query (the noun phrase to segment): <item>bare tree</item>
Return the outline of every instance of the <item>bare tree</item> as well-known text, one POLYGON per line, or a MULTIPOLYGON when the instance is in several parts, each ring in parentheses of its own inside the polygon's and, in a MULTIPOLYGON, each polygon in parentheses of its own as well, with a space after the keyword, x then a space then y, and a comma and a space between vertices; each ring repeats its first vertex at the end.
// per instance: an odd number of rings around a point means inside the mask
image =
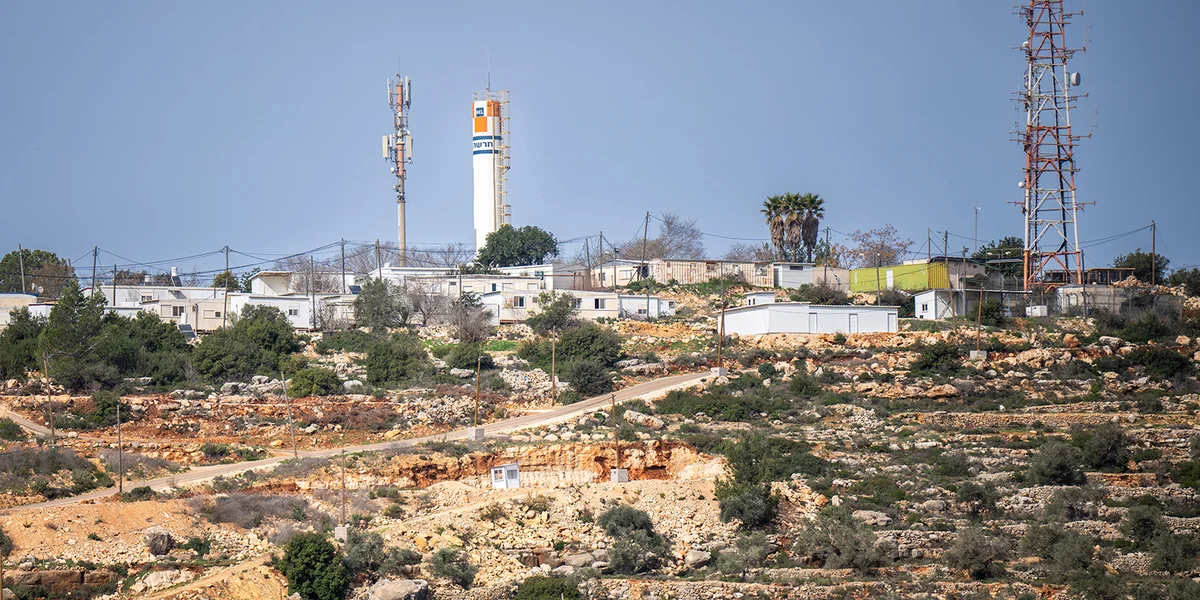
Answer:
POLYGON ((480 304, 478 297, 473 294, 464 294, 451 303, 446 317, 447 321, 455 330, 455 335, 461 343, 481 343, 487 340, 491 335, 493 328, 491 324, 491 312, 480 304))
POLYGON ((770 262, 774 260, 774 254, 771 248, 767 243, 757 244, 745 244, 739 243, 731 246, 723 257, 724 260, 732 261, 751 262, 770 262))
MULTIPOLYGON (((650 259, 678 258, 704 258, 705 249, 703 242, 703 235, 694 219, 687 219, 675 213, 663 213, 660 218, 658 232, 654 238, 648 239, 645 245, 645 258, 650 259)), ((635 239, 620 246, 620 253, 623 258, 640 261, 644 253, 642 239, 635 239)))
POLYGON ((410 280, 405 282, 402 293, 402 301, 408 308, 409 313, 413 316, 419 318, 421 325, 426 325, 445 314, 451 303, 450 299, 439 292, 435 286, 415 280, 410 280))
POLYGON ((324 299, 319 299, 317 306, 317 317, 318 327, 323 331, 338 331, 347 329, 353 324, 351 320, 340 315, 337 305, 324 299))
POLYGON ((866 267, 878 265, 889 265, 900 264, 906 256, 908 250, 914 243, 910 240, 901 239, 898 235, 898 230, 893 226, 888 224, 883 227, 864 232, 856 230, 847 237, 856 244, 850 250, 847 259, 850 267, 866 267))
POLYGON ((435 267, 456 268, 461 265, 469 264, 473 261, 475 254, 473 249, 461 243, 450 243, 441 247, 424 249, 408 249, 407 254, 407 262, 408 266, 427 267, 435 267))
POLYGON ((291 289, 297 292, 304 293, 338 293, 342 291, 342 285, 340 273, 340 264, 334 265, 334 259, 310 260, 310 256, 293 256, 275 262, 274 269, 282 271, 292 271, 291 289))

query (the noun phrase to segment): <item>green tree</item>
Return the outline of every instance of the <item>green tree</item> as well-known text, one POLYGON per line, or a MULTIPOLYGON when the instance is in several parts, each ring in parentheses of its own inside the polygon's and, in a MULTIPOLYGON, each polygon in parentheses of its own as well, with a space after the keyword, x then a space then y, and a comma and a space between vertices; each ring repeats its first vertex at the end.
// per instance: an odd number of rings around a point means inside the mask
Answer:
POLYGON ((787 209, 783 196, 777 195, 768 197, 761 210, 764 215, 770 234, 771 242, 776 260, 784 258, 786 239, 786 221, 787 209))
POLYGON ((526 226, 515 228, 506 224, 487 236, 485 245, 479 252, 475 263, 482 266, 494 268, 515 266, 543 264, 546 260, 558 255, 558 243, 552 234, 535 226, 526 226))
POLYGON ((806 193, 801 198, 801 204, 804 209, 802 228, 802 241, 807 253, 807 262, 812 263, 814 259, 814 254, 818 244, 819 228, 820 220, 824 215, 824 200, 818 194, 806 193))
POLYGON ((1000 273, 1006 276, 1016 276, 1021 274, 1023 270, 1023 258, 1024 242, 1020 237, 1008 236, 997 241, 993 241, 980 247, 973 253, 971 258, 976 262, 984 264, 987 271, 1000 273))
POLYGON ((109 367, 97 359, 96 350, 102 328, 101 319, 104 308, 104 296, 95 295, 85 298, 75 280, 69 280, 63 287, 59 301, 52 309, 39 339, 39 352, 48 358, 50 376, 58 383, 73 391, 108 386, 116 381, 118 374, 115 368, 109 367))
POLYGON ((342 600, 350 584, 350 578, 342 558, 336 548, 324 535, 317 533, 303 533, 292 538, 285 546, 283 556, 276 565, 288 581, 288 593, 298 593, 303 600, 342 600))
POLYGON ((655 531, 651 519, 647 513, 623 504, 611 508, 599 517, 598 523, 614 541, 609 551, 610 566, 615 573, 630 574, 649 571, 657 567, 666 548, 665 540, 655 531))
POLYGON ((831 569, 850 568, 861 573, 886 565, 889 557, 877 546, 877 537, 861 522, 855 519, 843 508, 825 508, 804 528, 794 533, 794 551, 822 567, 831 569))
POLYGON ((386 279, 369 279, 362 287, 361 292, 355 297, 354 306, 357 325, 369 328, 375 333, 386 332, 386 329, 406 326, 412 314, 403 300, 401 289, 386 279))
POLYGON ((24 283, 24 292, 35 293, 41 287, 40 297, 57 298, 67 281, 74 280, 75 276, 74 270, 65 259, 60 258, 53 252, 35 249, 23 249, 21 252, 13 251, 0 258, 0 293, 19 293, 23 291, 21 275, 23 261, 24 283))
POLYGON ((960 531, 955 541, 943 556, 947 566, 968 571, 972 578, 980 580, 993 578, 1004 572, 1003 561, 1009 551, 1009 544, 1000 538, 989 533, 978 527, 972 527, 960 531))
POLYGON ((1082 459, 1081 452, 1076 448, 1068 444, 1056 441, 1051 441, 1042 445, 1032 459, 1029 471, 1029 477, 1035 485, 1057 485, 1061 486, 1080 485, 1086 482, 1086 477, 1082 469, 1082 459))
POLYGON ((8 326, 0 334, 0 379, 24 379, 27 371, 39 369, 38 340, 46 324, 46 318, 33 316, 27 308, 22 307, 10 313, 8 326))
POLYGON ((1129 450, 1130 441, 1124 430, 1119 426, 1111 422, 1088 428, 1077 428, 1072 431, 1072 443, 1081 450, 1081 456, 1084 464, 1093 469, 1112 472, 1122 472, 1127 470, 1131 454, 1129 450))
POLYGON ((287 316, 274 307, 249 305, 244 307, 242 313, 234 318, 232 326, 207 335, 195 349, 193 354, 195 369, 213 381, 235 381, 244 380, 255 374, 278 376, 283 358, 299 350, 300 346, 287 316))
POLYGON ((788 259, 792 261, 799 261, 801 257, 801 249, 803 245, 803 227, 805 212, 805 205, 800 194, 790 192, 783 194, 783 200, 786 212, 784 217, 787 249, 785 253, 788 259))
POLYGON ((296 398, 331 395, 338 391, 341 383, 334 371, 321 367, 307 367, 297 371, 292 375, 288 389, 289 397, 296 398))
POLYGON ((568 292, 560 293, 550 291, 539 294, 536 302, 541 310, 526 320, 526 324, 532 328, 537 334, 543 335, 563 331, 578 324, 578 309, 576 305, 576 297, 568 292))
POLYGON ((262 271, 257 266, 250 271, 243 273, 240 279, 240 283, 239 287, 241 292, 246 293, 252 293, 252 281, 253 277, 262 271))
POLYGON ((430 372, 431 366, 428 354, 424 346, 417 337, 411 334, 398 332, 389 337, 376 339, 368 346, 367 357, 364 361, 368 380, 373 384, 402 383, 430 372))
POLYGON ((1134 252, 1119 256, 1114 259, 1112 266, 1118 268, 1131 268, 1135 278, 1144 283, 1149 283, 1153 280, 1158 283, 1166 283, 1165 275, 1170 260, 1161 255, 1143 252, 1139 247, 1134 252))
POLYGON ((1172 286, 1183 286, 1188 295, 1193 296, 1200 296, 1200 269, 1194 267, 1186 269, 1178 269, 1172 273, 1167 282, 1172 286))
POLYGON ((230 271, 226 270, 216 275, 213 280, 211 288, 223 288, 228 291, 239 291, 243 286, 236 276, 230 271))
POLYGON ((1140 545, 1148 542, 1153 538, 1166 532, 1167 528, 1162 519, 1161 512, 1156 506, 1136 505, 1128 509, 1119 527, 1122 534, 1135 543, 1140 545))
POLYGON ((621 339, 618 334, 591 322, 587 322, 567 329, 560 334, 557 350, 559 359, 564 361, 583 360, 595 361, 606 367, 614 364, 621 357, 621 339))

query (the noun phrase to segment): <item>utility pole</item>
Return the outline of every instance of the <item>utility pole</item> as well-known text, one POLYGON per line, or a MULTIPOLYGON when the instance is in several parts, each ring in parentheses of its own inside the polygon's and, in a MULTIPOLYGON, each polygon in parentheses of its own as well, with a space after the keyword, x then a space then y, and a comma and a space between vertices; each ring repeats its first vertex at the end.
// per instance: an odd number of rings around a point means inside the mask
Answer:
POLYGON ((586 273, 587 280, 585 289, 590 290, 592 287, 592 269, 590 257, 590 240, 585 237, 585 251, 586 273))
POLYGON ((117 441, 118 443, 118 493, 123 495, 123 455, 122 438, 120 405, 121 406, 120 398, 118 395, 116 410, 117 441))
POLYGON ((927 250, 927 265, 931 260, 931 249, 932 251, 931 242, 931 229, 927 227, 927 242, 926 246, 927 250))
POLYGON ((721 280, 721 310, 717 338, 717 374, 720 376, 723 364, 722 357, 724 330, 724 321, 726 304, 725 293, 724 263, 722 263, 720 276, 721 280))
POLYGON ((881 292, 880 269, 880 255, 878 251, 876 253, 876 280, 877 284, 876 305, 879 306, 879 297, 881 292))
POLYGON ((18 257, 21 280, 22 293, 26 293, 26 288, 24 267, 23 262, 23 249, 21 245, 22 244, 18 244, 18 257))
POLYGON ((315 291, 313 279, 315 275, 315 258, 310 255, 310 266, 308 280, 308 289, 310 297, 311 306, 310 315, 310 324, 311 330, 315 331, 317 328, 317 320, 315 298, 315 291))
POLYGON ((346 289, 345 280, 346 282, 345 251, 345 242, 344 238, 340 240, 341 254, 341 285, 342 293, 345 294, 347 290, 346 289))
POLYGON ((346 523, 346 466, 345 449, 343 448, 341 452, 341 500, 341 522, 344 526, 346 523))
POLYGON ((478 428, 479 422, 480 391, 481 375, 481 355, 477 359, 476 388, 474 414, 473 427, 478 428))
POLYGON ((976 351, 980 351, 981 339, 981 316, 984 293, 982 287, 979 291, 979 296, 977 312, 977 330, 976 351))
MULTIPOLYGON (((599 278, 603 280, 604 272, 603 266, 605 250, 604 249, 604 242, 603 233, 601 230, 599 234, 598 251, 598 260, 599 278)), ((603 289, 604 285, 600 285, 601 289, 603 289)))
POLYGON ((229 260, 229 248, 227 244, 224 248, 225 262, 225 282, 223 293, 222 328, 226 328, 228 308, 228 294, 229 260))
POLYGON ((646 276, 644 283, 646 288, 645 292, 647 305, 647 310, 646 315, 647 321, 651 318, 650 299, 650 279, 649 266, 647 260, 648 229, 650 222, 650 214, 647 210, 645 219, 642 255, 642 268, 645 268, 646 276))
POLYGON ((296 442, 294 424, 291 403, 286 387, 287 385, 287 381, 282 370, 281 371, 281 378, 283 389, 283 393, 287 410, 288 421, 292 448, 293 448, 293 457, 298 459, 298 451, 296 442))
POLYGON ((615 392, 610 394, 612 418, 613 418, 613 431, 616 457, 615 468, 620 470, 621 466, 621 457, 619 433, 619 423, 617 418, 617 414, 615 402, 615 392))
POLYGON ((113 306, 115 307, 117 304, 117 275, 118 271, 116 263, 114 264, 114 272, 112 289, 113 291, 113 306))
POLYGON ((552 335, 551 339, 552 347, 551 381, 551 404, 555 403, 557 399, 556 390, 556 335, 552 335))
MULTIPOLYGON (((93 253, 92 282, 92 295, 96 294, 96 275, 98 256, 98 247, 94 246, 93 249, 93 253)), ((115 297, 114 299, 114 305, 115 303, 115 297)))
POLYGON ((375 250, 377 261, 377 270, 378 278, 382 281, 382 271, 381 252, 379 240, 377 239, 375 243, 375 250))
POLYGON ((978 249, 978 220, 979 212, 981 208, 977 206, 974 209, 975 213, 974 226, 974 233, 973 237, 974 241, 974 248, 977 253, 978 249))
POLYGON ((48 361, 46 353, 42 352, 43 371, 45 382, 45 389, 47 397, 47 407, 49 411, 50 439, 51 448, 55 446, 56 439, 55 426, 55 413, 50 392, 50 375, 48 369, 48 361))
POLYGON ((826 257, 823 263, 823 283, 828 286, 828 264, 831 254, 832 254, 829 242, 829 237, 830 229, 827 225, 825 229, 825 239, 826 257))
POLYGON ((947 278, 950 306, 955 331, 957 327, 957 317, 956 302, 954 292, 954 287, 950 275, 948 259, 948 231, 943 231, 943 244, 942 248, 944 268, 947 278))
POLYGON ((1151 282, 1152 286, 1156 285, 1157 270, 1156 265, 1156 226, 1155 221, 1151 221, 1152 245, 1151 259, 1152 265, 1151 282))

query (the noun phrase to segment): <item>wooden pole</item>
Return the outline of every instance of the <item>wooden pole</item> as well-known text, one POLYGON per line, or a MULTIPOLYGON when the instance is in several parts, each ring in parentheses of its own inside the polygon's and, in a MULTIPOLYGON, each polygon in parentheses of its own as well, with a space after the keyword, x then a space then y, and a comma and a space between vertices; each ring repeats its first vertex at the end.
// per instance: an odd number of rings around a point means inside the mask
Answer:
POLYGON ((721 305, 721 310, 718 327, 717 344, 717 368, 719 373, 722 366, 722 355, 724 331, 725 299, 725 283, 723 270, 724 264, 722 262, 720 275, 721 281, 721 295, 720 299, 721 305))
POLYGON ((344 295, 347 291, 345 283, 346 282, 345 245, 345 239, 340 239, 341 257, 341 286, 342 292, 344 295))
POLYGON ((481 372, 481 356, 476 359, 477 361, 476 388, 474 412, 474 427, 478 428, 479 418, 480 394, 481 372))
POLYGON ((1152 264, 1151 285, 1156 285, 1157 268, 1156 267, 1156 225, 1153 220, 1151 224, 1152 238, 1152 245, 1151 260, 1152 264))
POLYGON ((551 404, 555 403, 557 399, 556 390, 556 336, 551 336, 552 348, 551 380, 551 404))
POLYGON ((345 449, 342 449, 341 454, 341 461, 342 465, 341 474, 341 522, 344 526, 346 523, 346 468, 345 449))
POLYGON ((650 275, 647 259, 648 229, 650 222, 650 214, 648 210, 645 219, 642 256, 642 266, 646 271, 646 276, 644 282, 646 288, 645 292, 647 304, 647 310, 646 315, 648 321, 651 317, 650 302, 650 287, 649 283, 650 275))
POLYGON ((225 269, 224 273, 226 278, 223 293, 222 328, 225 328, 227 320, 228 306, 228 290, 229 264, 229 247, 226 245, 224 249, 225 257, 225 269))
POLYGON ((292 409, 290 399, 286 389, 287 381, 282 370, 281 371, 281 380, 283 388, 283 393, 287 410, 287 413, 291 443, 293 450, 293 457, 298 459, 298 451, 297 447, 292 409))
POLYGON ((118 493, 123 495, 123 452, 122 437, 120 406, 121 407, 120 397, 118 394, 116 410, 117 437, 118 447, 118 493))
POLYGON ((382 273, 381 250, 378 238, 375 243, 375 247, 377 262, 377 270, 378 278, 382 281, 382 273))
POLYGON ((50 377, 48 369, 48 361, 46 353, 43 351, 43 371, 45 382, 45 389, 47 397, 47 407, 49 411, 50 440, 50 444, 53 448, 56 440, 55 427, 55 413, 50 392, 50 377))
POLYGON ((981 337, 981 316, 983 299, 984 295, 982 287, 979 293, 979 298, 977 310, 977 330, 976 351, 980 351, 981 337))
POLYGON ((615 468, 620 469, 621 459, 619 432, 619 424, 617 419, 617 415, 615 401, 615 392, 610 394, 611 404, 611 409, 613 421, 613 430, 616 458, 615 468))
MULTIPOLYGON (((94 245, 93 252, 93 262, 92 275, 91 279, 92 289, 91 294, 93 295, 96 293, 97 289, 96 285, 98 253, 98 248, 94 245)), ((115 303, 115 297, 114 299, 114 305, 115 303)))
POLYGON ((21 245, 22 244, 18 244, 18 256, 19 268, 21 279, 21 283, 22 293, 26 293, 26 288, 24 267, 23 262, 23 249, 21 245))

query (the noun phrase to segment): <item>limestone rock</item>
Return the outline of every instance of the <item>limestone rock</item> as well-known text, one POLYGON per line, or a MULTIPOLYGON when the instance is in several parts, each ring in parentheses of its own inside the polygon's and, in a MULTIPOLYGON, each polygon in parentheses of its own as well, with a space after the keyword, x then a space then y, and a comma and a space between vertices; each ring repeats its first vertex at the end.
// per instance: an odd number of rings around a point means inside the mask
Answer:
POLYGON ((581 554, 569 555, 563 558, 563 563, 566 565, 577 568, 589 567, 597 559, 592 553, 583 553, 581 554))
POLYGON ((960 395, 960 390, 953 385, 949 384, 944 384, 942 385, 936 386, 924 393, 925 397, 932 398, 937 398, 954 397, 960 395))
POLYGON ((628 423, 656 430, 662 429, 665 425, 663 420, 654 416, 631 410, 627 410, 624 414, 624 418, 628 423))
POLYGON ((698 568, 707 564, 711 559, 711 554, 706 551, 692 549, 688 551, 685 556, 684 559, 685 564, 690 568, 698 568))
POLYGON ((367 600, 426 600, 430 597, 429 586, 427 580, 395 580, 383 579, 371 586, 368 591, 367 600))
POLYGON ((1110 336, 1100 336, 1098 339, 1098 343, 1102 346, 1113 348, 1118 348, 1123 346, 1125 342, 1121 338, 1110 336))
POLYGON ((891 523, 892 519, 884 513, 877 511, 861 510, 857 510, 852 513, 852 517, 870 526, 878 527, 882 527, 891 523))
POLYGON ((348 392, 358 390, 363 388, 364 384, 359 380, 351 379, 343 382, 343 389, 348 392))
POLYGON ((150 553, 156 556, 165 555, 169 553, 175 546, 175 541, 171 534, 160 526, 156 526, 149 529, 144 536, 143 541, 150 553))

